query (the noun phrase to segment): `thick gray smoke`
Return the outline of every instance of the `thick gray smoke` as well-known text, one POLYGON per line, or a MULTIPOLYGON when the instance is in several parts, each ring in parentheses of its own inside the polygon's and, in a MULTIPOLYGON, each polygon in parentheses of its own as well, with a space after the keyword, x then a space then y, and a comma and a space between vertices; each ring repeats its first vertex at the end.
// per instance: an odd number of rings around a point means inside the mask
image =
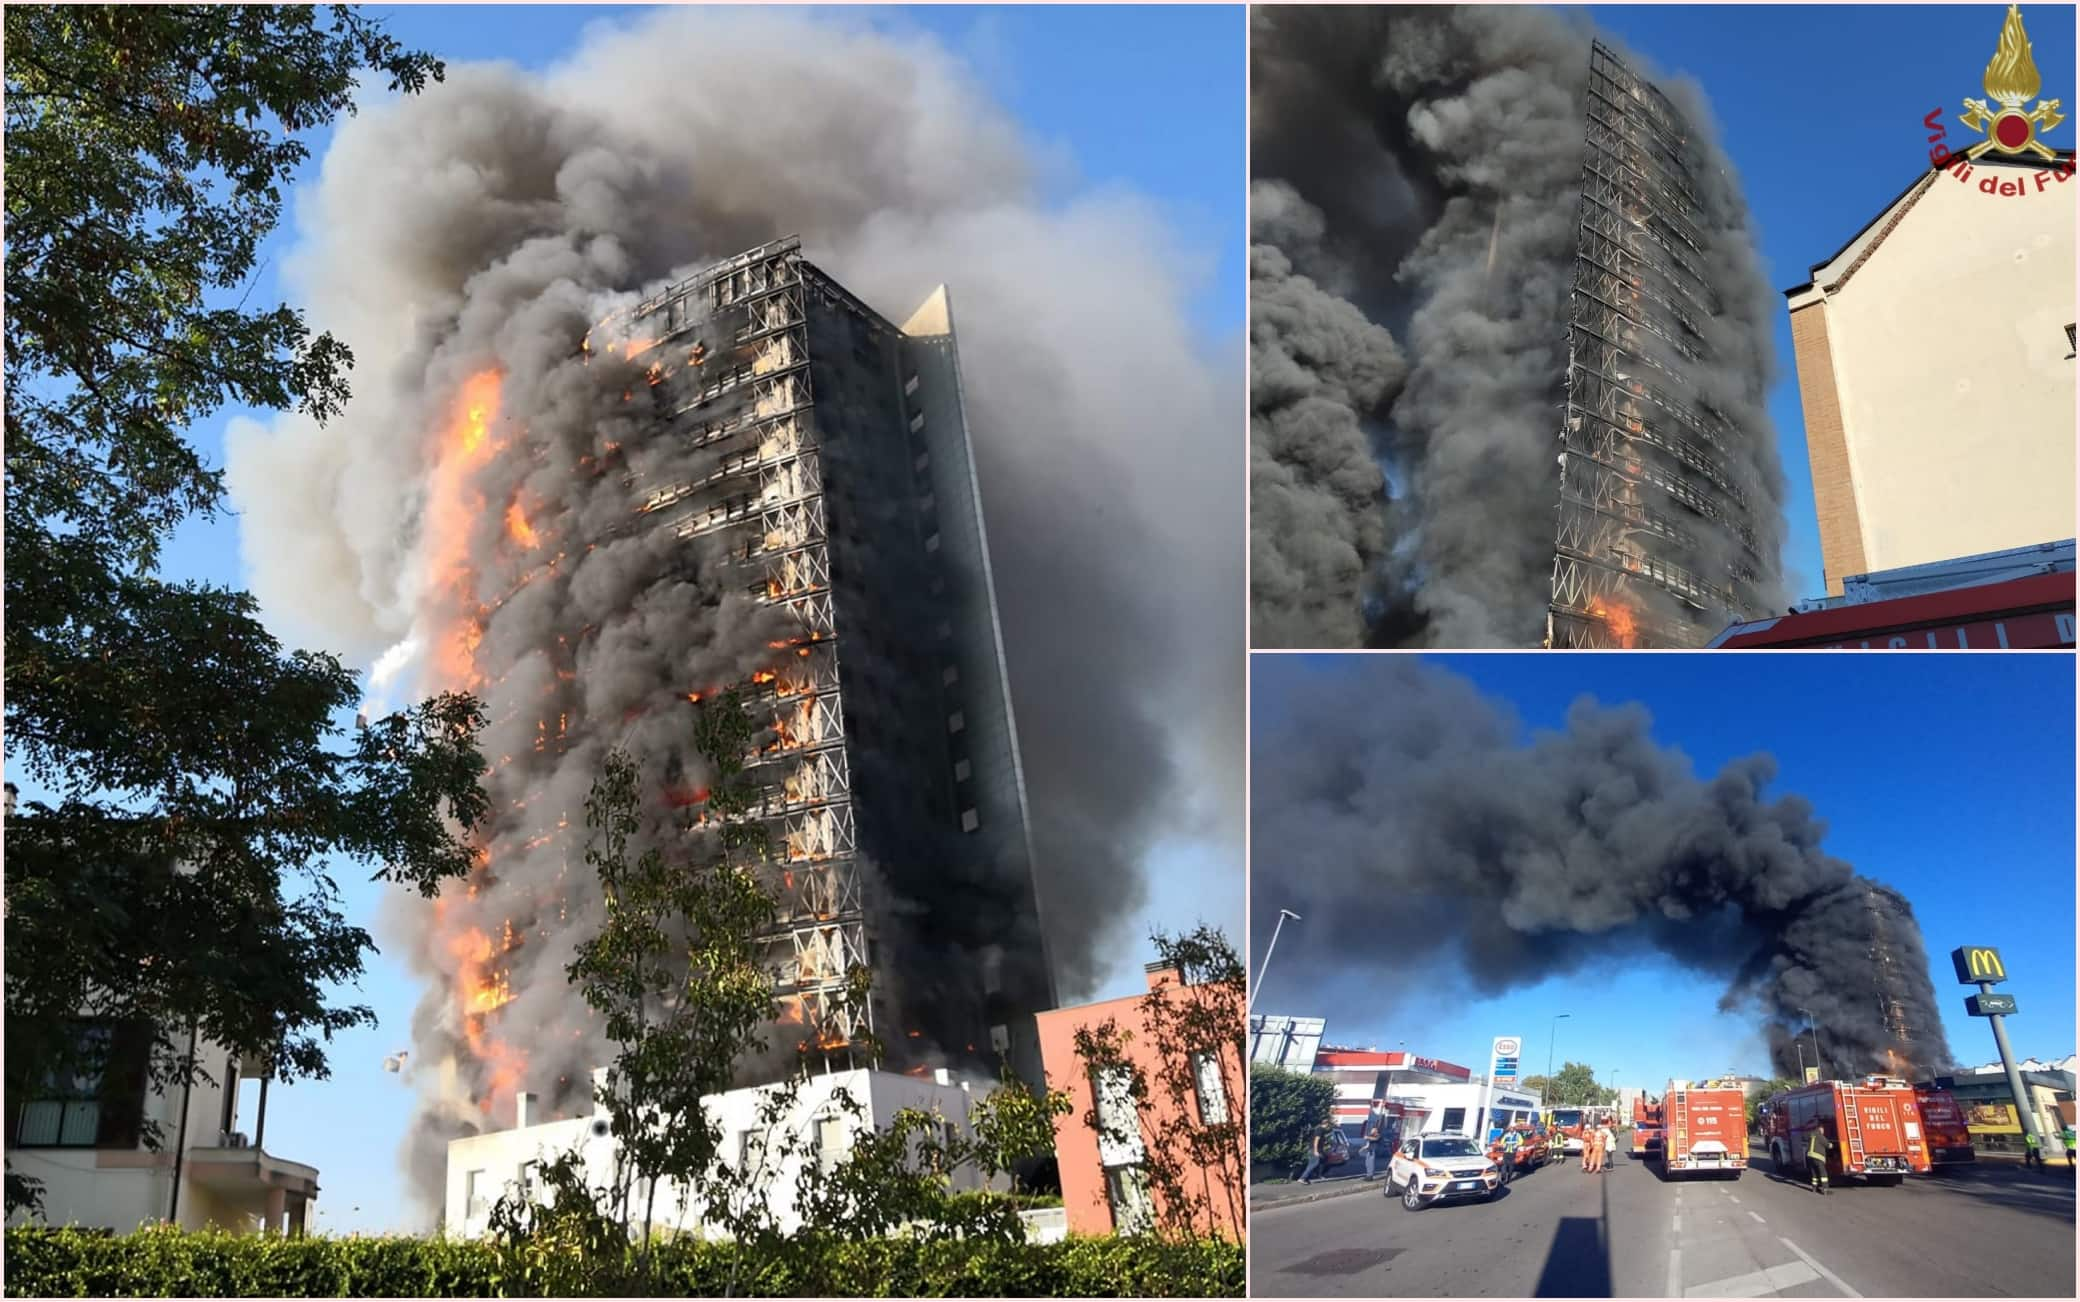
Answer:
POLYGON ((429 984, 414 1025, 424 1107, 410 1156, 422 1193, 439 1187, 443 1139, 511 1119, 481 1112, 488 1091, 578 1089, 606 1052, 563 972, 574 943, 600 921, 581 855, 584 798, 605 749, 623 745, 685 789, 704 781, 684 694, 744 679, 782 634, 714 557, 655 530, 615 532, 632 510, 625 474, 658 483, 706 471, 698 455, 649 438, 641 376, 600 347, 585 361, 578 342, 610 312, 711 261, 786 234, 850 289, 898 320, 941 282, 950 285, 1033 820, 1034 863, 1061 995, 1086 993, 1133 943, 1122 931, 1145 897, 1141 859, 1160 840, 1240 850, 1241 660, 1235 606, 1245 551, 1234 507, 1242 457, 1228 434, 1240 396, 1233 358, 1209 357, 1189 325, 1183 241, 1128 194, 1043 203, 1034 150, 939 47, 797 14, 676 10, 591 34, 571 61, 539 78, 502 66, 459 66, 425 95, 376 107, 341 127, 299 216, 302 242, 291 269, 313 318, 356 349, 355 401, 322 433, 295 418, 231 431, 228 466, 254 589, 286 635, 376 661, 390 703, 443 681, 442 664, 474 661, 492 720, 485 742, 497 819, 488 878, 475 893, 449 891, 437 924, 420 901, 393 901, 389 926, 429 984), (472 1046, 455 990, 507 919, 521 927, 493 1043, 472 1046), (504 375, 477 460, 456 451, 474 374, 504 375), (474 610, 482 641, 462 655, 451 630, 474 610))
POLYGON ((1754 1011, 1781 1075, 1796 1075, 1792 1038, 1811 1009, 1830 1065, 1842 1075, 1941 1070, 1950 1064, 1919 931, 1904 900, 1820 849, 1825 828, 1802 798, 1765 794, 1776 767, 1766 754, 1740 760, 1701 780, 1681 753, 1654 742, 1644 708, 1577 701, 1563 730, 1522 743, 1514 716, 1455 674, 1407 657, 1366 657, 1296 680, 1255 730, 1252 747, 1252 905, 1258 918, 1288 907, 1305 918, 1305 941, 1279 947, 1275 983, 1287 991, 1361 987, 1372 1004, 1400 989, 1435 989, 1437 964, 1447 964, 1486 996, 1652 952, 1727 982, 1722 1011, 1754 1011))
MULTIPOLYGON (((1531 646, 1540 642, 1551 579, 1570 281, 1584 144, 1583 104, 1591 39, 1586 23, 1534 8, 1505 6, 1390 8, 1264 6, 1252 10, 1252 343, 1257 352, 1252 399, 1252 629, 1255 646, 1531 646)), ((1758 488, 1760 590, 1776 599, 1782 481, 1763 400, 1768 384, 1773 297, 1757 263, 1743 201, 1729 174, 1704 177, 1706 272, 1726 305, 1706 331, 1716 368, 1684 368, 1693 397, 1714 403, 1753 441, 1735 454, 1758 488)), ((1711 119, 1699 91, 1663 81, 1664 90, 1700 126, 1711 119)))

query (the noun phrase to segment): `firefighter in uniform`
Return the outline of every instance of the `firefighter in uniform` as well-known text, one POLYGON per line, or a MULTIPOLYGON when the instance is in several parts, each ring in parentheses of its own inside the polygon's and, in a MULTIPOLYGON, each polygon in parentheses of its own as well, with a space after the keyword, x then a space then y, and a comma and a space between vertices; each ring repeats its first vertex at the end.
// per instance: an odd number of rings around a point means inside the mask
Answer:
POLYGON ((1829 1145, 1823 1131, 1816 1127, 1810 1135, 1806 1152, 1806 1161, 1810 1179, 1816 1192, 1823 1195, 1828 1192, 1828 1171, 1827 1164, 1829 1145))
POLYGON ((2042 1169, 2043 1165, 2039 1139, 2034 1129, 2025 1128, 2025 1163, 2026 1169, 2032 1166, 2042 1169))

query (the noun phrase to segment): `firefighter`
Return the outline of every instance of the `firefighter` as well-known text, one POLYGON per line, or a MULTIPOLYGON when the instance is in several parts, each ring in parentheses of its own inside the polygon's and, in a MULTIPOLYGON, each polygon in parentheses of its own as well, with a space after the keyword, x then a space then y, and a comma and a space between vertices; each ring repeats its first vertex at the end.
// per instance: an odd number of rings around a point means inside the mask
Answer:
POLYGON ((1519 1153, 1524 1138, 1518 1126, 1513 1124, 1502 1136, 1501 1142, 1504 1158, 1502 1169, 1502 1179, 1505 1184, 1509 1182, 1515 1172, 1519 1153))
POLYGON ((1829 1144, 1823 1131, 1816 1126, 1810 1134, 1806 1154, 1806 1162, 1810 1179, 1816 1192, 1824 1196, 1828 1191, 1828 1162, 1829 1144))
POLYGON ((2070 1167, 2075 1164, 2076 1148, 2076 1135, 2074 1125, 2068 1124, 2063 1128, 2062 1137, 2064 1146, 2070 1167))
POLYGON ((2040 1148, 2040 1141, 2033 1128, 2025 1127, 2025 1163, 2026 1169, 2033 1166, 2041 1170, 2044 1164, 2040 1148))

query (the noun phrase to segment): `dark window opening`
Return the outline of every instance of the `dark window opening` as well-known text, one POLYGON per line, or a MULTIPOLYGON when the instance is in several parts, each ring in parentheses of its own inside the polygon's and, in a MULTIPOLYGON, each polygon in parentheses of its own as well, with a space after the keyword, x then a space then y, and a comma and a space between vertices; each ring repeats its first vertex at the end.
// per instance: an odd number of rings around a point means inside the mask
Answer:
POLYGON ((133 1150, 141 1141, 145 1091, 153 1036, 145 1024, 104 1021, 79 1021, 71 1063, 37 1074, 34 1087, 15 1113, 13 1143, 20 1147, 67 1147, 133 1150))

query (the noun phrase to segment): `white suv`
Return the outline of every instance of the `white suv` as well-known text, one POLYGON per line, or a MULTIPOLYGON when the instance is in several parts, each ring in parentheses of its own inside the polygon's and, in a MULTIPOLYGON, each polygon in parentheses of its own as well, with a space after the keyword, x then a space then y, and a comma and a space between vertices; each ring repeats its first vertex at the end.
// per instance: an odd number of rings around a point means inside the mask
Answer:
POLYGON ((1391 1197, 1398 1192, 1405 1209, 1414 1211, 1435 1203, 1476 1198, 1492 1201, 1501 1185, 1499 1170, 1470 1137, 1460 1134, 1434 1134, 1404 1139, 1390 1162, 1386 1194, 1391 1197))

